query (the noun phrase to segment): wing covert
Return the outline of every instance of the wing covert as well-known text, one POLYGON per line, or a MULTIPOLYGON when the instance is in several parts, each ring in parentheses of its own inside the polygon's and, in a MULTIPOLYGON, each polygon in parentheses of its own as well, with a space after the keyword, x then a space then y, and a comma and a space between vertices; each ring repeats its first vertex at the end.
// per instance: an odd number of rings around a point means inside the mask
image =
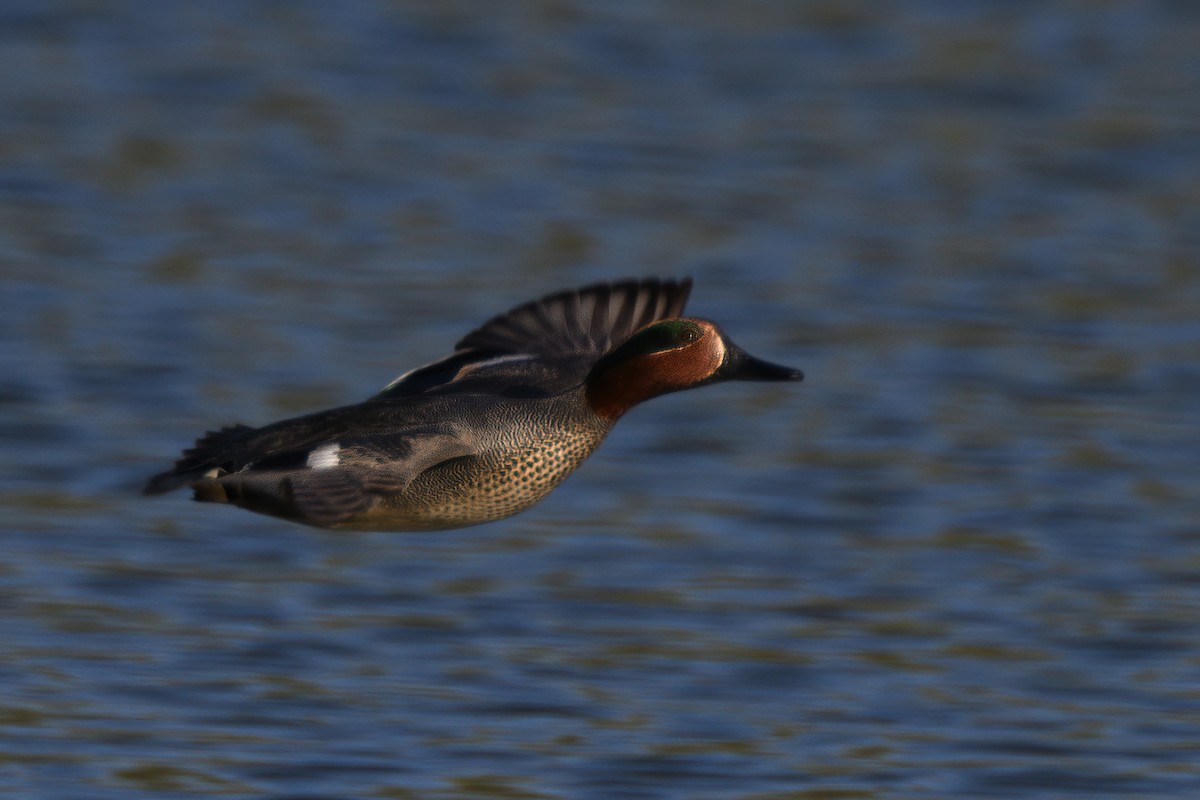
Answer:
MULTIPOLYGON (((328 441, 306 449, 275 454, 240 471, 215 479, 230 502, 254 510, 265 510, 312 524, 325 527, 342 523, 371 508, 381 496, 402 493, 418 475, 443 462, 478 453, 468 433, 447 427, 431 427, 344 441, 328 441)), ((212 494, 211 488, 197 487, 198 496, 212 494)))

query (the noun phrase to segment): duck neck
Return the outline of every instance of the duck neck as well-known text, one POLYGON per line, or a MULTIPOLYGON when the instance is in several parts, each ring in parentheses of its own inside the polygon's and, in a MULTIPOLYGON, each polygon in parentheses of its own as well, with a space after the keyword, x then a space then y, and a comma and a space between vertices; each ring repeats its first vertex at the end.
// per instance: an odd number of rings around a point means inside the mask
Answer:
POLYGON ((595 367, 586 382, 586 395, 588 404, 597 415, 611 422, 616 420, 634 406, 654 397, 698 385, 699 380, 694 367, 675 353, 657 353, 630 360, 607 364, 602 362, 595 367))

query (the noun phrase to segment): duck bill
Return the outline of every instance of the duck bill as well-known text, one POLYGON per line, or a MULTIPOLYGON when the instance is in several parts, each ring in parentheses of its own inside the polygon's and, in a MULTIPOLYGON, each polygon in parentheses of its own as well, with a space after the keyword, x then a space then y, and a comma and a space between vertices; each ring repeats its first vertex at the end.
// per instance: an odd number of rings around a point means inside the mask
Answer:
POLYGON ((732 343, 727 343, 727 351, 725 363, 721 369, 721 377, 728 380, 771 381, 800 381, 804 379, 804 373, 800 370, 771 363, 750 355, 732 343))

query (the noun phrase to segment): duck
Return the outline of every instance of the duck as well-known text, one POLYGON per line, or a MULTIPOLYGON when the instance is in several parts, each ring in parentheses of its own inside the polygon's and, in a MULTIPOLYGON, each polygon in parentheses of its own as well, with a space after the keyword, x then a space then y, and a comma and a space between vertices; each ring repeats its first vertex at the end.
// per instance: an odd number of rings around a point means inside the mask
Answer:
POLYGON ((195 501, 220 503, 314 527, 341 530, 425 531, 459 528, 509 517, 532 506, 555 488, 595 450, 626 411, 653 397, 725 381, 801 381, 803 372, 750 356, 710 320, 682 315, 693 284, 690 278, 642 278, 611 281, 549 294, 495 316, 459 340, 450 355, 403 373, 367 400, 256 427, 238 424, 205 433, 167 470, 149 478, 142 492, 153 496, 190 486, 195 501))

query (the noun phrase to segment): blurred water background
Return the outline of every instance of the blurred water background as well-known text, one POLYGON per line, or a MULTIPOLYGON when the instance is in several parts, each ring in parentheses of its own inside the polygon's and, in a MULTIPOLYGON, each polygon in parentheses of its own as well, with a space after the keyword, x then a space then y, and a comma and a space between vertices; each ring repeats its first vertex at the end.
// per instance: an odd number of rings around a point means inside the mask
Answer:
POLYGON ((1200 5, 1179 1, 566 0, 383 2, 3 0, 0 16, 0 790, 25 798, 293 797, 674 799, 1199 797, 1200 772, 1200 5), (726 385, 655 400, 629 415, 595 457, 538 508, 497 524, 446 534, 329 534, 176 496, 146 500, 135 490, 203 430, 235 420, 253 424, 364 398, 404 370, 445 353, 456 338, 492 314, 539 294, 599 279, 640 274, 695 275, 691 312, 715 319, 752 353, 806 370, 804 385, 726 385))

